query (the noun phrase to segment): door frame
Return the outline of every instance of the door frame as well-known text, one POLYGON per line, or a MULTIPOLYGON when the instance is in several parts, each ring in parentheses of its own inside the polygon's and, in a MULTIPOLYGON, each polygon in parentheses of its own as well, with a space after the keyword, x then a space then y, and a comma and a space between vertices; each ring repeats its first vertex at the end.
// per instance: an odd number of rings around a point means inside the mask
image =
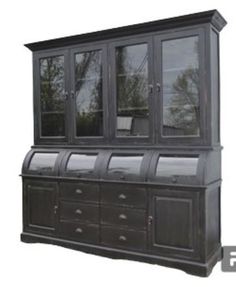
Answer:
POLYGON ((68 59, 69 53, 68 49, 64 48, 65 49, 56 49, 48 51, 42 51, 33 53, 33 91, 34 113, 34 138, 35 144, 57 144, 66 143, 68 140, 68 127, 69 125, 68 116, 70 112, 69 110, 69 106, 68 102, 69 98, 68 94, 69 80, 69 74, 68 59), (64 113, 65 117, 65 136, 41 136, 41 106, 40 83, 40 59, 44 58, 55 57, 57 56, 64 56, 64 97, 65 109, 64 113))
POLYGON ((203 256, 200 253, 200 235, 201 224, 200 211, 200 190, 191 190, 187 191, 176 188, 172 190, 171 189, 157 188, 153 187, 148 189, 149 199, 149 204, 148 213, 149 217, 148 232, 148 249, 154 253, 161 255, 168 255, 171 257, 176 257, 196 259, 201 259, 199 258, 203 256), (155 202, 157 197, 160 198, 173 200, 180 201, 189 201, 192 210, 191 215, 191 232, 192 248, 187 248, 171 246, 160 244, 155 244, 155 202))
POLYGON ((106 143, 108 139, 109 122, 108 117, 109 119, 108 106, 108 66, 107 49, 107 45, 103 44, 93 43, 94 44, 80 45, 69 49, 70 56, 70 102, 71 100, 70 107, 71 112, 70 121, 70 132, 71 130, 70 139, 70 143, 81 145, 86 144, 95 144, 106 143), (74 60, 75 54, 86 52, 102 50, 102 95, 103 117, 103 136, 86 136, 76 137, 76 107, 75 102, 76 98, 75 91, 75 62, 74 60))

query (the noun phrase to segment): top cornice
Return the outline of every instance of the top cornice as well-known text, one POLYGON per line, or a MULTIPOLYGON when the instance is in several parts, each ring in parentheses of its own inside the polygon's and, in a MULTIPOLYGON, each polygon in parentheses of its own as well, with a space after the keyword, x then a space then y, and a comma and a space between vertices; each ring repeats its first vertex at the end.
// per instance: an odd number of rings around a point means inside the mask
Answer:
POLYGON ((145 33, 165 30, 188 26, 210 23, 218 30, 216 31, 221 31, 227 23, 220 13, 216 10, 211 10, 198 13, 191 14, 165 19, 138 24, 105 30, 72 36, 37 42, 26 44, 24 45, 32 51, 36 51, 73 45, 95 41, 106 40, 110 38, 114 38, 126 36, 136 35, 145 33))

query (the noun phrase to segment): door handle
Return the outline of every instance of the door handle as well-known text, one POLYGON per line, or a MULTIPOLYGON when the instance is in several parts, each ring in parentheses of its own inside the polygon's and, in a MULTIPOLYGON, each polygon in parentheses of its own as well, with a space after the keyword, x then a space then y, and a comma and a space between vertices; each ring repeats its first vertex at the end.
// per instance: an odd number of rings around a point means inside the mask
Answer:
POLYGON ((152 216, 148 216, 148 225, 151 225, 153 221, 153 217, 152 216))
POLYGON ((156 83, 156 88, 158 93, 160 93, 161 89, 161 87, 160 83, 156 83))
POLYGON ((56 204, 54 207, 54 214, 57 214, 58 206, 56 204))

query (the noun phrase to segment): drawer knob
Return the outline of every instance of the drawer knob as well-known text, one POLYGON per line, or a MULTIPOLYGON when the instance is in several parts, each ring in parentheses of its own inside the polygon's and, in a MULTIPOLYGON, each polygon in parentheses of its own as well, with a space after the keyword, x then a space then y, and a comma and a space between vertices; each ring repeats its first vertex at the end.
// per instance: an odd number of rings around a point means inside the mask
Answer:
POLYGON ((124 200, 127 198, 125 194, 119 194, 118 198, 124 200))
POLYGON ((76 227, 75 232, 81 234, 83 232, 82 228, 77 228, 76 227))
POLYGON ((119 219, 124 220, 128 219, 126 218, 128 217, 124 214, 120 214, 119 217, 119 219))
POLYGON ((81 189, 76 189, 75 192, 77 194, 82 194, 83 193, 81 189))
POLYGON ((127 241, 127 238, 125 236, 121 235, 120 237, 119 235, 119 240, 125 242, 123 241, 127 241))
POLYGON ((75 214, 80 215, 82 214, 82 210, 80 209, 76 209, 75 212, 75 214))

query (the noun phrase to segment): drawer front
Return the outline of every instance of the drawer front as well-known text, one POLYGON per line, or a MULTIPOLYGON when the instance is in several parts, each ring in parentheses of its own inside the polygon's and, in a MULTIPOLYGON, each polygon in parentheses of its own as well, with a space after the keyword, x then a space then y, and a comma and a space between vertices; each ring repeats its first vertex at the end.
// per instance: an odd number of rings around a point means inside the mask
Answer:
POLYGON ((99 201, 99 185, 97 184, 83 183, 71 183, 67 182, 65 183, 61 183, 60 186, 60 194, 61 198, 66 199, 70 199, 82 201, 97 202, 99 201))
POLYGON ((106 185, 102 185, 101 188, 101 202, 103 203, 119 205, 127 206, 131 206, 137 208, 141 208, 145 209, 147 204, 147 197, 145 188, 123 185, 108 184, 106 185))
POLYGON ((99 207, 95 205, 81 204, 82 203, 73 202, 61 201, 60 204, 60 218, 63 220, 78 220, 87 221, 91 222, 98 223, 99 219, 99 207))
POLYGON ((106 207, 102 207, 101 210, 101 222, 102 224, 113 225, 128 226, 131 230, 133 228, 142 229, 146 229, 146 213, 144 210, 132 209, 128 208, 106 207))
POLYGON ((108 245, 112 247, 126 248, 130 249, 141 250, 145 250, 146 248, 146 232, 142 231, 134 231, 109 227, 102 227, 101 230, 101 241, 104 245, 108 245))
POLYGON ((59 235, 62 237, 75 240, 78 241, 92 243, 98 243, 99 241, 99 229, 98 225, 92 224, 85 224, 73 222, 67 222, 61 221, 59 224, 59 235))

